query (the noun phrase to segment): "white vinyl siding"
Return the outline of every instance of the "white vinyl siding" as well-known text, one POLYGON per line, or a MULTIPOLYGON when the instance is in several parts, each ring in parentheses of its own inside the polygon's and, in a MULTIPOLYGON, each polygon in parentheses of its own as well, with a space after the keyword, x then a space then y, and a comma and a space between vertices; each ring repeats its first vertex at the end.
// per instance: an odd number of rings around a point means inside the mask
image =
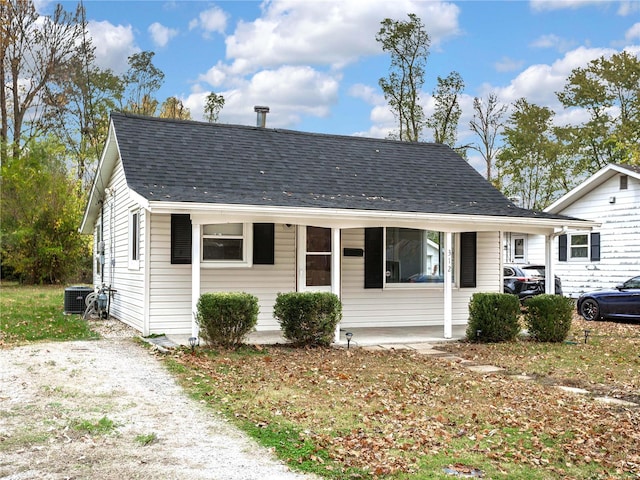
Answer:
MULTIPOLYGON (((276 294, 295 291, 295 228, 275 224, 275 265, 254 265, 249 268, 221 268, 201 270, 201 293, 210 292, 245 292, 255 295, 259 300, 259 314, 257 330, 278 330, 279 326, 272 315, 276 294)), ((170 260, 170 215, 154 214, 151 218, 151 231, 153 246, 150 261, 149 311, 150 333, 184 334, 191 332, 192 313, 191 300, 191 277, 192 265, 171 265, 170 260)))
POLYGON ((591 262, 588 255, 586 259, 571 259, 565 263, 557 261, 558 241, 555 242, 555 273, 561 278, 564 294, 574 298, 587 291, 615 286, 635 275, 640 274, 640 180, 629 175, 627 189, 620 190, 620 175, 616 174, 560 212, 560 214, 601 222, 601 226, 593 230, 600 233, 600 261, 591 262))
MULTIPOLYGON (((137 270, 129 270, 130 250, 130 211, 138 206, 130 197, 121 163, 118 160, 110 180, 105 197, 103 208, 104 215, 103 226, 105 248, 104 283, 117 291, 113 295, 109 313, 114 317, 135 328, 142 331, 144 323, 144 275, 145 243, 145 211, 141 209, 136 210, 139 215, 139 246, 138 250, 139 266, 137 270)), ((102 278, 94 269, 94 281, 96 285, 100 285, 102 278)))
MULTIPOLYGON (((443 286, 430 286, 423 288, 406 288, 364 289, 364 257, 342 257, 342 288, 343 320, 341 325, 346 328, 365 327, 443 325, 443 286)), ((453 324, 465 324, 468 319, 468 303, 472 294, 478 291, 501 291, 499 271, 500 250, 497 233, 479 233, 477 239, 477 287, 460 289, 455 285, 453 289, 453 324)), ((364 229, 342 230, 342 248, 364 248, 364 229)))

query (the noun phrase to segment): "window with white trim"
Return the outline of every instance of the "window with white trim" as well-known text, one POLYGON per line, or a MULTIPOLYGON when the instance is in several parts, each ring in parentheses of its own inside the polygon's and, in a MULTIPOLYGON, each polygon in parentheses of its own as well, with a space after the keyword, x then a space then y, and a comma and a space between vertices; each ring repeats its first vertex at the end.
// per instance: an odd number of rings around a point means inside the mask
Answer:
POLYGON ((580 234, 571 234, 569 241, 569 257, 572 259, 589 259, 589 235, 585 233, 580 234))
POLYGON ((248 233, 249 228, 247 224, 239 223, 230 223, 226 224, 211 224, 203 225, 202 230, 202 261, 207 262, 225 264, 244 264, 248 263, 247 253, 248 233))
POLYGON ((129 248, 128 246, 129 254, 129 269, 139 269, 140 251, 140 210, 136 209, 129 212, 129 248))

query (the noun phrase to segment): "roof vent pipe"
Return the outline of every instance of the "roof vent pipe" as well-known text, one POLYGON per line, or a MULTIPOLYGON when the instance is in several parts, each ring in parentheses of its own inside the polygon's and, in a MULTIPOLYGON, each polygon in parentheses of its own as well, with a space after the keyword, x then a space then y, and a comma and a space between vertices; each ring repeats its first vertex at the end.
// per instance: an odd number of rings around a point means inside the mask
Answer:
POLYGON ((257 127, 264 128, 266 125, 266 115, 269 111, 269 107, 267 106, 254 106, 254 110, 257 114, 257 127))

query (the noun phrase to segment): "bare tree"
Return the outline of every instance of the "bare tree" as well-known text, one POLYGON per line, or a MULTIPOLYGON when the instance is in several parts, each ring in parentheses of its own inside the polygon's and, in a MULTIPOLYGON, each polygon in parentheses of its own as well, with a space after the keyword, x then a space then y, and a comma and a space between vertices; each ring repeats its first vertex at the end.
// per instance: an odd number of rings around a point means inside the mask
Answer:
POLYGON ((43 89, 56 73, 74 54, 82 36, 83 24, 79 21, 81 10, 79 5, 75 13, 66 12, 59 3, 51 16, 42 18, 36 11, 33 1, 17 0, 1 0, 0 5, 0 65, 2 72, 0 79, 0 116, 2 120, 0 129, 1 157, 6 159, 8 143, 12 143, 12 155, 17 158, 20 154, 22 141, 35 137, 37 133, 37 121, 41 114, 43 89), (26 133, 25 126, 28 122, 30 130, 26 133))
POLYGON ((500 104, 496 93, 490 93, 487 98, 486 102, 481 98, 475 97, 473 103, 474 115, 469 125, 471 129, 479 138, 479 143, 470 145, 472 149, 478 151, 485 161, 486 167, 486 177, 489 182, 492 178, 492 166, 499 152, 499 148, 495 144, 497 136, 504 124, 503 119, 508 107, 500 104))

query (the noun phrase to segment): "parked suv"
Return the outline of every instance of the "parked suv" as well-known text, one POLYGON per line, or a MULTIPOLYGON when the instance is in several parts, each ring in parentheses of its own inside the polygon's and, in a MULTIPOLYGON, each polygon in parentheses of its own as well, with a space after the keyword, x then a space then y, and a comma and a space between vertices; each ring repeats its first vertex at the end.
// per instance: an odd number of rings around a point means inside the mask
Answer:
MULTIPOLYGON (((504 288, 503 292, 517 295, 522 302, 525 299, 545 292, 545 267, 540 265, 503 265, 504 288)), ((555 294, 562 295, 561 279, 556 274, 555 279, 555 294)))

